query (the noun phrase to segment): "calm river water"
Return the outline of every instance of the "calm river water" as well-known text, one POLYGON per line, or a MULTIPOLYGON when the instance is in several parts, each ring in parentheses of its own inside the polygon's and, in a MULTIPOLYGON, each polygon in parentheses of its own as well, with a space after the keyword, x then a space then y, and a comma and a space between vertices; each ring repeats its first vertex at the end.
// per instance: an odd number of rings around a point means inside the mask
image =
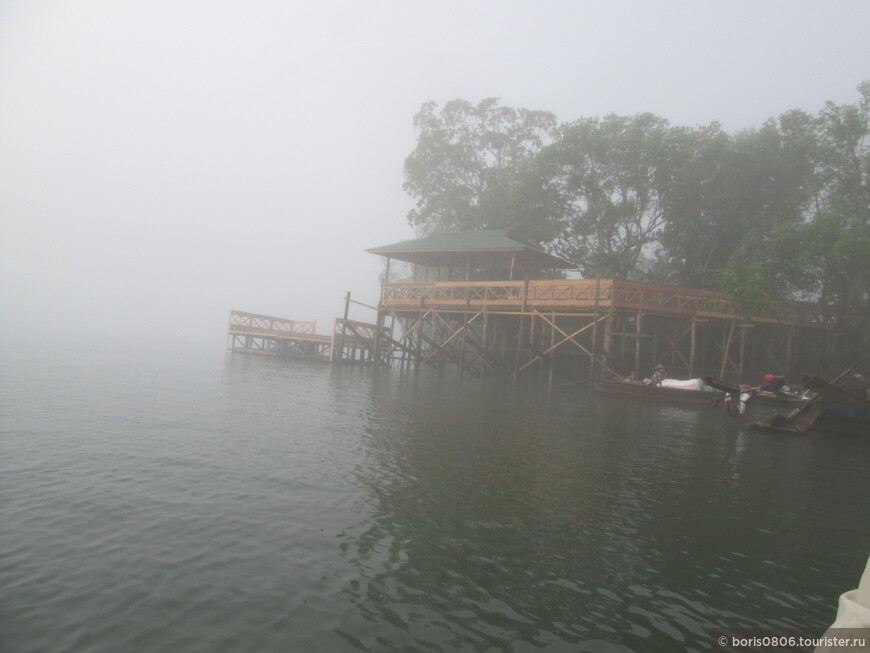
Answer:
POLYGON ((223 354, 146 356, 133 352, 89 352, 34 355, 4 353, 0 376, 0 650, 13 652, 434 651, 709 651, 711 627, 794 627, 822 631, 835 617, 837 596, 856 585, 870 552, 870 438, 789 436, 748 431, 718 411, 661 407, 606 398, 590 400, 577 385, 546 392, 432 375, 333 367, 223 354))

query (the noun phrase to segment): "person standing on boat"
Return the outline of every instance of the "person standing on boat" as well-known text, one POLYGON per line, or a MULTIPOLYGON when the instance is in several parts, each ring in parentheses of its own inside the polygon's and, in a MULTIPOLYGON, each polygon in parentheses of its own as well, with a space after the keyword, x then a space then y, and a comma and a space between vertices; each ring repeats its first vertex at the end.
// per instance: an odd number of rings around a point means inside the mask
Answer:
POLYGON ((650 385, 657 386, 655 385, 660 385, 663 380, 667 378, 667 373, 665 368, 662 364, 658 364, 655 368, 653 373, 650 378, 650 385))

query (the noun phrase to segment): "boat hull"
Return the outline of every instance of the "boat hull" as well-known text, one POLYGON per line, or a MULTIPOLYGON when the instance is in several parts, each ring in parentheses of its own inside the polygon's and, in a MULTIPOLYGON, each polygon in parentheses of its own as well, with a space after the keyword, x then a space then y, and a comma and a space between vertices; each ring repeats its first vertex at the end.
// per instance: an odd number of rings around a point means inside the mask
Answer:
MULTIPOLYGON (((614 381, 598 381, 594 383, 594 391, 607 394, 669 405, 720 407, 724 416, 730 414, 726 409, 725 399, 730 394, 720 389, 712 390, 695 390, 670 388, 614 381)), ((752 422, 760 422, 780 413, 788 414, 805 403, 803 400, 785 397, 760 395, 756 393, 746 405, 746 417, 752 422)), ((738 397, 733 395, 733 401, 737 403, 738 397)), ((731 416, 740 417, 736 413, 731 416)))
POLYGON ((810 378, 805 381, 807 387, 816 393, 816 397, 801 407, 786 414, 778 414, 766 419, 755 420, 752 425, 758 428, 769 428, 797 433, 833 433, 866 436, 870 436, 870 402, 866 398, 855 395, 817 378, 810 378))
POLYGON ((613 381, 596 381, 593 389, 598 392, 668 404, 697 405, 715 405, 723 400, 725 396, 724 392, 716 391, 694 390, 669 388, 613 381))

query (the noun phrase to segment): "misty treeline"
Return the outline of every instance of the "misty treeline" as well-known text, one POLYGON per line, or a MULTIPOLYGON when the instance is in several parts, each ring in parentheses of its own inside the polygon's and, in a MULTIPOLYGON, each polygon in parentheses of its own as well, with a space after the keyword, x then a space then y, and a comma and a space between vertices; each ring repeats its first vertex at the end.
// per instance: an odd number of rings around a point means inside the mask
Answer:
POLYGON ((746 311, 763 298, 789 298, 820 302, 843 327, 870 320, 870 81, 860 84, 855 104, 827 103, 815 116, 797 108, 750 130, 729 134, 717 123, 698 127, 673 126, 664 118, 647 113, 630 116, 611 115, 559 123, 551 112, 501 106, 495 98, 475 104, 459 99, 444 104, 425 103, 413 120, 418 136, 416 147, 406 160, 404 189, 416 200, 407 220, 422 233, 451 230, 506 229, 511 236, 578 263, 584 276, 614 277, 713 289, 733 293, 746 311))

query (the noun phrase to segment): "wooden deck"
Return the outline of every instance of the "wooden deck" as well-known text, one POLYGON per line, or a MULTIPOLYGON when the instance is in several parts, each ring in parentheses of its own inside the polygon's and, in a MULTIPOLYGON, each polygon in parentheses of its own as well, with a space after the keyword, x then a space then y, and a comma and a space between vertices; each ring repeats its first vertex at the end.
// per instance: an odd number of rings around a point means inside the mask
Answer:
MULTIPOLYGON (((329 362, 344 361, 370 362, 378 348, 375 337, 377 325, 339 318, 333 322, 332 332, 328 335, 316 333, 316 321, 301 321, 233 310, 229 314, 228 333, 228 349, 234 352, 264 355, 298 357, 329 362)), ((382 340, 391 338, 391 330, 382 327, 382 340)))
POLYGON ((535 375, 551 384, 555 374, 576 382, 591 382, 606 367, 641 377, 660 362, 678 379, 706 375, 741 383, 766 373, 797 376, 822 368, 837 346, 837 333, 830 318, 813 303, 771 301, 747 316, 729 295, 704 290, 609 279, 593 280, 552 280, 382 283, 376 324, 348 320, 350 294, 346 296, 344 318, 335 320, 330 333, 317 334, 316 323, 236 311, 230 313, 227 348, 235 352, 298 357, 334 362, 353 361, 419 369, 424 365, 437 370, 456 369, 460 380, 465 371, 474 376, 496 376, 511 379, 535 375))
POLYGON ((418 310, 421 306, 442 309, 480 309, 484 307, 501 311, 523 311, 534 308, 540 311, 579 314, 615 312, 638 313, 662 316, 749 320, 756 323, 786 326, 827 326, 830 320, 819 309, 818 305, 806 302, 770 301, 752 315, 747 315, 738 309, 730 295, 709 291, 611 279, 596 280, 554 280, 475 282, 415 282, 382 284, 381 305, 386 310, 418 310))
POLYGON ((535 280, 521 281, 427 281, 382 283, 379 310, 381 323, 388 314, 401 326, 402 363, 454 366, 477 375, 504 375, 516 379, 519 374, 535 369, 546 372, 551 379, 553 366, 591 380, 597 377, 596 370, 608 365, 626 375, 633 370, 639 377, 660 362, 682 378, 708 375, 740 382, 767 373, 796 376, 822 368, 837 346, 836 321, 813 302, 767 301, 747 315, 730 295, 706 290, 611 279, 589 280, 535 280), (578 365, 578 357, 588 362, 578 365))

